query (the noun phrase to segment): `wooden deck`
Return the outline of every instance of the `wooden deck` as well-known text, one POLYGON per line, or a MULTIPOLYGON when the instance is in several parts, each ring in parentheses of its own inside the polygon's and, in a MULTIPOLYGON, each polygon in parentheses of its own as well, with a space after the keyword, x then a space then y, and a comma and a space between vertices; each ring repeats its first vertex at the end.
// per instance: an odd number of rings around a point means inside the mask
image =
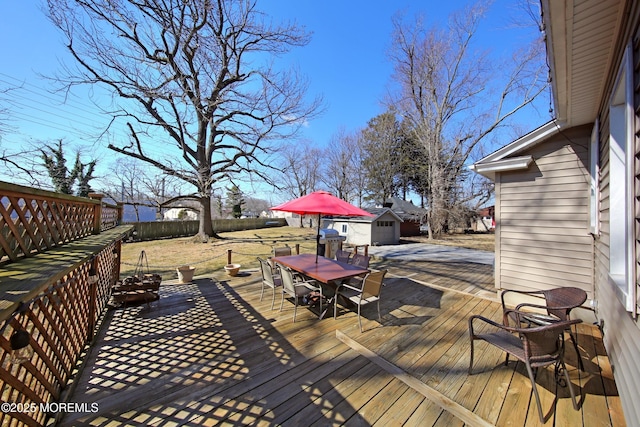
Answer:
MULTIPOLYGON (((60 425, 91 424, 105 426, 142 425, 172 426, 177 425, 352 425, 401 426, 512 425, 534 426, 540 424, 525 368, 521 363, 504 366, 504 354, 482 342, 477 343, 474 375, 468 376, 469 346, 467 319, 473 313, 501 320, 500 306, 494 299, 492 267, 470 264, 377 262, 371 266, 390 268, 383 294, 381 325, 377 321, 374 308, 364 308, 364 333, 359 332, 355 313, 340 308, 336 321, 331 317, 319 321, 308 307, 300 307, 296 323, 292 322, 293 304, 287 300, 281 313, 277 296, 275 310, 271 310, 269 288, 260 302, 260 276, 257 266, 238 277, 220 276, 195 280, 193 284, 162 283, 160 301, 144 306, 110 312, 68 402, 97 404, 97 413, 69 413, 60 425)), ((581 404, 578 412, 573 409, 567 388, 560 387, 557 402, 552 369, 538 371, 538 387, 548 419, 546 426, 626 425, 598 328, 581 324, 577 335, 587 373, 576 370, 577 360, 572 346, 567 347, 568 368, 581 404)))

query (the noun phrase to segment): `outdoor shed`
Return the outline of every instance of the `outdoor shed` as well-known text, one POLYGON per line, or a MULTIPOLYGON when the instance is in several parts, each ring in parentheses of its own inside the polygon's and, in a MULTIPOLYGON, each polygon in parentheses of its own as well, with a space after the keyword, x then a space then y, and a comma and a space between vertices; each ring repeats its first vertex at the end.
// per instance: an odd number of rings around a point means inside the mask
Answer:
POLYGON ((324 223, 323 228, 336 229, 340 235, 346 237, 345 244, 354 245, 383 245, 398 244, 400 237, 400 226, 403 220, 389 208, 366 209, 375 216, 369 217, 335 217, 328 219, 324 219, 324 223))

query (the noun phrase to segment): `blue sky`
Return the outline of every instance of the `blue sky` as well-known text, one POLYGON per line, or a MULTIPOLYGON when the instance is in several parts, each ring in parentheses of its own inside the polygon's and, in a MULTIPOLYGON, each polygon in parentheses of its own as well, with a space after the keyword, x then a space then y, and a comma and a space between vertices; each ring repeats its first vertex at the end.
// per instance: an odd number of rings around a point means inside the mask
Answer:
MULTIPOLYGON (((313 33, 311 44, 297 49, 287 59, 295 62, 310 81, 310 95, 323 94, 327 108, 322 116, 310 122, 304 130, 304 137, 320 145, 325 145, 340 128, 353 131, 365 126, 367 121, 384 111, 381 101, 389 87, 392 67, 387 58, 391 32, 391 17, 400 10, 409 16, 422 11, 429 22, 444 22, 452 11, 461 7, 464 2, 420 0, 335 1, 271 0, 260 6, 277 19, 293 19, 313 33)), ((89 145, 90 137, 109 119, 100 115, 87 99, 84 91, 73 92, 66 101, 62 95, 48 93, 53 84, 38 74, 51 75, 60 69, 60 60, 71 63, 61 37, 43 15, 35 1, 4 1, 0 2, 0 39, 2 43, 2 64, 0 68, 0 87, 23 86, 6 95, 12 102, 1 107, 9 109, 12 129, 0 137, 0 149, 7 150, 30 141, 54 141, 61 138, 74 147, 81 148, 87 157, 97 157, 103 168, 115 154, 100 145, 89 145)), ((479 35, 480 47, 489 49, 497 54, 511 50, 530 39, 533 30, 515 29, 511 23, 514 0, 499 0, 494 2, 479 35)), ((531 109, 521 116, 521 125, 527 132, 547 121, 548 95, 538 103, 538 110, 531 109)))

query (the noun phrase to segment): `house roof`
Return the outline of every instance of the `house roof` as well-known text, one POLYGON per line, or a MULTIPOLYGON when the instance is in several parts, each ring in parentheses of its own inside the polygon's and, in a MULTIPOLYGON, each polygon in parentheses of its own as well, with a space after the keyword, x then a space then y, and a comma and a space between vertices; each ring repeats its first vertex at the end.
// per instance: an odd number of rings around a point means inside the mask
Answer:
POLYGON ((370 223, 377 220, 381 217, 387 213, 391 214, 394 217, 400 222, 403 222, 403 219, 390 208, 371 208, 366 210, 375 216, 370 217, 362 216, 348 216, 350 217, 342 216, 333 216, 333 219, 343 222, 368 222, 370 223))
POLYGON ((604 92, 610 65, 613 61, 611 57, 616 41, 615 35, 619 32, 624 13, 624 0, 541 0, 543 20, 545 31, 548 62, 550 67, 551 80, 556 118, 471 165, 470 169, 493 180, 496 172, 527 169, 532 161, 531 156, 517 156, 565 128, 595 122, 599 104, 604 92))
POLYGON ((565 122, 570 127, 594 122, 598 111, 598 105, 605 91, 605 87, 610 70, 611 64, 615 62, 611 56, 617 42, 616 35, 620 33, 626 12, 623 5, 629 2, 622 0, 541 0, 543 22, 545 30, 548 62, 551 70, 551 78, 556 118, 559 122, 565 122))
POLYGON ((427 209, 422 208, 415 205, 409 201, 404 200, 398 197, 389 197, 385 202, 385 204, 391 204, 390 209, 400 217, 404 219, 421 219, 428 212, 427 209))

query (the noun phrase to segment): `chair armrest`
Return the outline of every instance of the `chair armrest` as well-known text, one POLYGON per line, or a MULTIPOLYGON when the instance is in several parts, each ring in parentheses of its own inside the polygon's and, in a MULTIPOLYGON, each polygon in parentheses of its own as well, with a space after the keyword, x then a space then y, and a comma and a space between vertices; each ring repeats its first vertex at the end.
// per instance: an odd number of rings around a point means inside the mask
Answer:
POLYGON ((493 326, 498 329, 501 330, 514 333, 518 333, 521 328, 511 327, 511 326, 498 323, 492 320, 480 315, 472 315, 468 321, 469 327, 469 331, 472 338, 476 337, 476 336, 473 330, 473 320, 479 320, 483 322, 493 326))
POLYGON ((541 291, 521 291, 517 290, 507 289, 508 290, 504 290, 501 294, 501 302, 504 310, 506 309, 505 300, 505 295, 509 293, 512 293, 524 295, 531 295, 536 296, 536 295, 544 297, 544 293, 541 291))
POLYGON ((339 288, 347 288, 353 290, 353 291, 362 292, 362 288, 357 287, 346 284, 344 284, 344 283, 340 285, 339 288))

